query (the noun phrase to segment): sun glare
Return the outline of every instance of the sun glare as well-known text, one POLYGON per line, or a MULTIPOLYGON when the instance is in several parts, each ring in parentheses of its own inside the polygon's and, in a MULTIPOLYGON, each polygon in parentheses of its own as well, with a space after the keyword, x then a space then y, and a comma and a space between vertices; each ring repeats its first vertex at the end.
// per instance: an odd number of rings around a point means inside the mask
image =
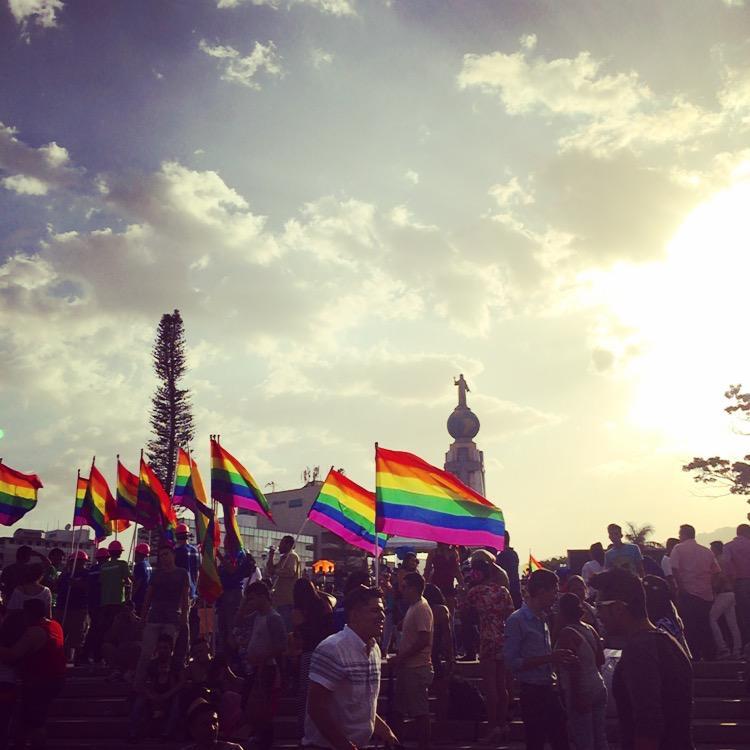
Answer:
POLYGON ((750 389, 750 352, 745 325, 748 314, 748 282, 750 275, 750 183, 748 178, 711 198, 690 214, 668 245, 666 259, 643 266, 621 266, 593 278, 595 295, 607 311, 596 335, 598 344, 614 353, 619 371, 633 383, 630 415, 634 425, 661 433, 665 439, 664 449, 691 452, 750 451, 748 441, 732 432, 729 418, 723 412, 726 385, 743 382, 750 389))

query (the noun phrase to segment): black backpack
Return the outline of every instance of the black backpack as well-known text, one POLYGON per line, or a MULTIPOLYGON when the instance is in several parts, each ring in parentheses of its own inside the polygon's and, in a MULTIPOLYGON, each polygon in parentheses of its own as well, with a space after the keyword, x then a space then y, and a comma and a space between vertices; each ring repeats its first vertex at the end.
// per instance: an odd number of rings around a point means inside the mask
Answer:
POLYGON ((473 683, 457 677, 451 677, 449 684, 449 696, 448 719, 482 721, 486 720, 486 705, 483 695, 473 683))

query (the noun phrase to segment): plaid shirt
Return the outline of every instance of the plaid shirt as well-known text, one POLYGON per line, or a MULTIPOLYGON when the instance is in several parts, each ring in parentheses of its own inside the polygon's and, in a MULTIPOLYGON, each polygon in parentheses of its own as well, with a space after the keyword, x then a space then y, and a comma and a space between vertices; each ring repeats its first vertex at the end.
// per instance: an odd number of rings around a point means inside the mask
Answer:
POLYGON ((175 546, 175 566, 185 569, 188 573, 190 581, 190 595, 193 600, 197 595, 197 581, 201 560, 201 556, 197 548, 190 544, 175 546))

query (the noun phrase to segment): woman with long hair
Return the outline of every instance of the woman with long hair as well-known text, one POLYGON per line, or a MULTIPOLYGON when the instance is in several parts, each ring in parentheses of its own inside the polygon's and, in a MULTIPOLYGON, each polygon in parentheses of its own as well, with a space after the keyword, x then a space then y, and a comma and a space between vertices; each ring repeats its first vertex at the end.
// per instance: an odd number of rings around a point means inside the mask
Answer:
POLYGON ((317 589, 311 581, 305 578, 300 578, 294 583, 292 620, 294 628, 294 635, 301 653, 299 665, 298 706, 298 719, 303 730, 307 696, 310 663, 313 652, 320 642, 335 632, 334 628, 333 603, 327 594, 317 589))
POLYGON ((480 634, 479 657, 488 719, 489 733, 484 742, 491 743, 502 740, 507 733, 507 716, 509 697, 503 651, 505 622, 514 609, 512 598, 507 587, 499 583, 503 578, 499 573, 499 567, 483 559, 477 559, 472 562, 472 570, 477 582, 468 592, 466 598, 468 605, 474 607, 479 614, 480 634))

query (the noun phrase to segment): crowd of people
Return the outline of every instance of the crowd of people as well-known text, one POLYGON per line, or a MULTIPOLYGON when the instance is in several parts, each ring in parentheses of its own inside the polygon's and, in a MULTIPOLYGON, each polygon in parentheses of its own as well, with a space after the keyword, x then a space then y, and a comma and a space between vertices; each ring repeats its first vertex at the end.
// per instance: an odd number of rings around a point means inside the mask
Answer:
POLYGON ((138 543, 131 566, 118 540, 96 550, 93 561, 82 551, 52 550, 47 557, 20 546, 16 561, 0 573, 0 746, 43 748, 49 708, 63 691, 68 665, 94 665, 107 681, 124 683, 131 692, 129 729, 133 743, 148 737, 178 742, 197 750, 232 750, 241 746, 267 750, 274 742, 274 720, 283 699, 295 699, 302 746, 354 750, 376 740, 394 748, 405 735, 415 738, 419 750, 432 746, 431 715, 487 721, 481 744, 495 748, 506 742, 516 694, 528 749, 602 750, 608 747, 606 711, 616 705, 622 749, 691 749, 692 662, 744 658, 750 649, 750 525, 740 525, 732 542, 700 546, 693 527, 684 524, 663 549, 626 543, 618 524, 608 526, 609 545, 594 543, 579 576, 565 567, 522 573, 508 534, 504 550, 458 548, 440 543, 427 555, 422 572, 416 552, 405 550, 397 567, 362 568, 332 582, 307 577, 290 536, 284 537, 261 568, 247 552, 219 558, 223 593, 213 609, 200 606, 197 587, 200 556, 181 523, 174 541, 162 540, 155 551, 138 543), (455 662, 479 660, 481 695, 455 672, 455 662), (380 681, 384 660, 391 679, 380 681))

